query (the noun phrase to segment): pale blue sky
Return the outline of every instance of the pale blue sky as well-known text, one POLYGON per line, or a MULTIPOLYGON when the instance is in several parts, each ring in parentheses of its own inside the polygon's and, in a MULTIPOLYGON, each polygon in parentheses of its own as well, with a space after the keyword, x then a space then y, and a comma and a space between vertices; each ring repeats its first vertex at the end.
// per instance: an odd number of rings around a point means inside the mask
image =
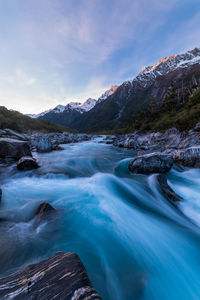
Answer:
POLYGON ((162 57, 184 52, 195 47, 200 47, 200 0, 0 0, 0 104, 10 108, 18 110, 24 113, 36 113, 54 107, 58 104, 66 104, 71 101, 84 101, 89 97, 97 98, 103 92, 113 84, 119 84, 134 77, 144 65, 150 65, 155 63, 162 57))

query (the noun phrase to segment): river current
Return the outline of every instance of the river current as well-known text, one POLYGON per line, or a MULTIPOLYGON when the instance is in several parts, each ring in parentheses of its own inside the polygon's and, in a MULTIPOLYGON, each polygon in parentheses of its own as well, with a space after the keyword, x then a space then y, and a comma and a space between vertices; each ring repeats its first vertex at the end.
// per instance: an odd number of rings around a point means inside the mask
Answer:
POLYGON ((156 175, 134 175, 129 173, 127 167, 130 158, 134 156, 134 151, 119 148, 99 142, 100 138, 93 141, 64 145, 65 150, 42 154, 38 154, 37 158, 41 167, 36 170, 24 172, 17 171, 15 166, 0 167, 0 186, 3 191, 2 203, 0 211, 0 217, 9 218, 9 222, 0 222, 0 275, 4 276, 30 263, 37 262, 50 256, 57 251, 68 251, 77 253, 81 259, 87 271, 92 284, 104 300, 127 300, 142 299, 183 300, 200 299, 200 169, 181 169, 175 166, 167 175, 169 184, 184 200, 177 209, 170 204, 161 193, 156 180, 156 175), (48 202, 59 212, 56 219, 40 225, 37 229, 33 229, 31 218, 38 204, 44 201, 48 202))

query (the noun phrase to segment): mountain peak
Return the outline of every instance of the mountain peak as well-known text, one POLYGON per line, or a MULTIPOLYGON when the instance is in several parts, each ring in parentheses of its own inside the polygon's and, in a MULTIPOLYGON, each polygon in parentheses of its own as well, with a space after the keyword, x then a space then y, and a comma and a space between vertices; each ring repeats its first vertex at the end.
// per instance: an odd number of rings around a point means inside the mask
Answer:
POLYGON ((141 71, 139 72, 137 76, 133 81, 135 81, 139 82, 142 86, 146 87, 147 86, 158 76, 164 75, 177 69, 185 68, 195 64, 200 63, 200 48, 195 48, 192 50, 188 51, 183 54, 179 54, 172 56, 165 57, 160 60, 155 64, 151 66, 143 67, 141 71))
POLYGON ((100 97, 97 102, 98 103, 99 103, 105 100, 110 96, 116 91, 118 87, 117 85, 114 85, 109 88, 111 89, 106 90, 100 97))

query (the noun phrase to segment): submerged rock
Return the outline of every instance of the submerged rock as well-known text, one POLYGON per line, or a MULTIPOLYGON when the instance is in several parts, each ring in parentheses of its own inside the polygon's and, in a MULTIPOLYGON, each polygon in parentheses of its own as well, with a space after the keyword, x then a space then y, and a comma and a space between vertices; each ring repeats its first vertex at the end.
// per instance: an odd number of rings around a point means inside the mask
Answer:
POLYGON ((0 158, 8 158, 19 159, 24 156, 32 156, 29 145, 27 142, 21 141, 15 139, 5 138, 0 138, 0 158))
POLYGON ((35 212, 34 215, 34 225, 37 226, 42 222, 45 221, 53 216, 57 215, 56 214, 56 210, 49 204, 50 203, 44 202, 37 207, 35 212))
POLYGON ((133 160, 131 160, 128 166, 129 171, 133 173, 142 174, 161 173, 165 173, 169 171, 172 168, 173 164, 173 160, 171 156, 158 153, 154 153, 152 154, 144 155, 135 157, 133 160))
POLYGON ((166 176, 164 175, 166 174, 160 174, 157 176, 157 180, 163 193, 167 198, 169 200, 173 202, 173 203, 177 203, 178 202, 183 201, 183 198, 174 192, 172 188, 168 185, 166 176))
POLYGON ((29 170, 34 169, 39 167, 38 163, 37 163, 36 159, 32 158, 34 157, 28 156, 24 156, 26 157, 22 157, 17 163, 17 169, 20 170, 26 171, 29 170))
POLYGON ((0 299, 30 299, 34 300, 38 299, 43 300, 48 300, 52 299, 57 300, 75 300, 88 299, 93 300, 101 299, 100 297, 92 287, 84 267, 78 256, 73 253, 58 252, 51 257, 38 263, 26 266, 26 267, 6 277, 0 279, 0 299))

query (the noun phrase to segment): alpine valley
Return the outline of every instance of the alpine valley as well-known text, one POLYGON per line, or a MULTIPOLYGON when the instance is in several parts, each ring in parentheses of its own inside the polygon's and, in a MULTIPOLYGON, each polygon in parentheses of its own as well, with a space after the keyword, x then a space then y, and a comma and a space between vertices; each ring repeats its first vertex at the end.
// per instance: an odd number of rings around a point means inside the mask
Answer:
POLYGON ((72 102, 54 108, 36 115, 25 115, 1 106, 0 111, 0 290, 0 299, 81 300, 149 300, 153 299, 172 300, 199 300, 200 290, 200 263, 199 259, 200 243, 200 71, 200 49, 196 48, 183 54, 166 57, 153 66, 143 68, 133 80, 125 82, 118 86, 113 86, 98 99, 87 99, 84 103, 72 102))
POLYGON ((164 130, 173 127, 177 127, 182 130, 192 128, 200 116, 199 110, 195 108, 195 116, 191 116, 190 121, 185 122, 186 116, 182 116, 188 108, 188 102, 190 107, 198 106, 196 100, 192 102, 192 97, 199 98, 198 91, 200 87, 200 48, 196 48, 185 53, 163 58, 154 65, 148 67, 144 67, 132 81, 127 81, 118 86, 113 86, 107 91, 97 100, 90 98, 84 103, 71 102, 65 106, 59 105, 53 109, 41 113, 37 115, 29 115, 34 118, 39 118, 57 124, 64 125, 82 132, 91 132, 89 133, 112 131, 126 132, 135 129, 149 129, 164 130), (177 119, 177 113, 182 111, 182 115, 178 118, 178 122, 172 115, 168 114, 170 108, 173 112, 177 119), (154 119, 158 118, 159 124, 152 123, 152 114, 154 119), (164 115, 165 123, 161 122, 164 115), (167 113, 170 121, 168 122, 166 115, 167 113), (140 121, 142 116, 143 122, 140 121))

